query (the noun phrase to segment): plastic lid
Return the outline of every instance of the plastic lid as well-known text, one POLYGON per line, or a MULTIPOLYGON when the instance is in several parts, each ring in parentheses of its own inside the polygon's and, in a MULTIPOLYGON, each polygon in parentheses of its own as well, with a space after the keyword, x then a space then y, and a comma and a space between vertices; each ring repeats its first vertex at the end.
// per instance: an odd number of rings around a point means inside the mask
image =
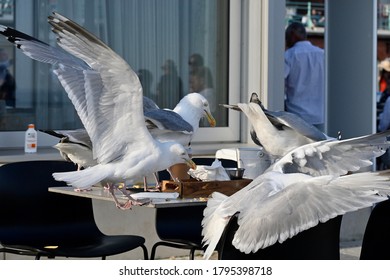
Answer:
POLYGON ((30 124, 29 123, 28 128, 35 128, 35 125, 34 124, 30 124))

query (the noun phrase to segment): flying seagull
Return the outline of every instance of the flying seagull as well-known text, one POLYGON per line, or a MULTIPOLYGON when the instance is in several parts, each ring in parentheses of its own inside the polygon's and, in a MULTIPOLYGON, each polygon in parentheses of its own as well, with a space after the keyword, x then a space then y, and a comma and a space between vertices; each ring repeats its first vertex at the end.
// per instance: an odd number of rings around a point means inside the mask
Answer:
MULTIPOLYGON (((57 150, 58 149, 62 158, 68 161, 72 162, 76 164, 79 170, 96 165, 98 161, 93 157, 92 148, 92 143, 90 137, 85 129, 78 129, 74 130, 63 130, 59 131, 51 130, 39 130, 42 132, 60 139, 59 140, 59 143, 54 146, 57 150)), ((157 103, 145 96, 143 98, 143 108, 144 112, 151 110, 158 109, 157 103)))
MULTIPOLYGON (((187 148, 199 126, 199 122, 201 118, 206 117, 211 126, 215 126, 215 120, 210 111, 209 104, 207 100, 201 95, 197 93, 190 93, 183 97, 173 110, 165 109, 160 109, 153 101, 146 97, 144 97, 144 111, 145 123, 149 131, 155 139, 161 142, 174 141, 179 143, 187 148), (150 104, 146 108, 145 104, 150 104)), ((59 143, 53 146, 59 150, 63 158, 71 161, 84 168, 96 165, 98 163, 93 159, 92 150, 92 144, 86 129, 79 129, 72 131, 57 131, 47 130, 41 131, 61 139, 59 143)), ((159 184, 157 174, 154 173, 157 187, 159 184)), ((144 177, 144 183, 146 191, 147 184, 144 177)))
POLYGON ((238 229, 234 236, 233 246, 245 253, 254 252, 272 245, 277 242, 281 243, 303 231, 337 216, 352 211, 371 206, 376 203, 387 199, 390 192, 390 171, 353 173, 345 176, 348 172, 354 172, 364 167, 372 165, 370 159, 382 155, 390 144, 386 139, 390 132, 381 133, 339 141, 335 139, 331 139, 307 144, 291 151, 272 165, 262 174, 256 178, 247 186, 229 197, 217 192, 213 193, 204 211, 203 228, 204 243, 208 246, 204 254, 204 258, 209 258, 216 246, 228 221, 234 214, 238 213, 238 229))
POLYGON ((308 123, 295 114, 283 111, 271 111, 264 108, 256 93, 252 93, 249 103, 239 103, 236 105, 232 105, 222 104, 223 107, 240 111, 244 113, 248 119, 252 127, 250 132, 252 140, 258 145, 263 147, 267 153, 276 158, 280 158, 293 149, 305 144, 328 139, 329 137, 312 125, 308 123))
MULTIPOLYGON (((144 123, 142 87, 137 75, 126 62, 98 38, 76 23, 57 13, 53 13, 48 19, 57 38, 57 43, 61 48, 52 47, 38 40, 6 26, 0 26, 0 33, 5 36, 28 56, 39 61, 57 65, 54 71, 73 104, 92 142, 93 156, 97 161, 97 165, 79 171, 54 173, 55 180, 64 181, 78 189, 87 189, 99 182, 106 182, 115 199, 115 182, 122 181, 136 177, 143 177, 178 163, 185 162, 195 167, 186 150, 182 145, 175 142, 160 142, 154 139, 148 131, 144 123)), ((116 199, 117 206, 121 208, 129 208, 138 202, 128 196, 129 200, 127 204, 121 206, 116 199)))

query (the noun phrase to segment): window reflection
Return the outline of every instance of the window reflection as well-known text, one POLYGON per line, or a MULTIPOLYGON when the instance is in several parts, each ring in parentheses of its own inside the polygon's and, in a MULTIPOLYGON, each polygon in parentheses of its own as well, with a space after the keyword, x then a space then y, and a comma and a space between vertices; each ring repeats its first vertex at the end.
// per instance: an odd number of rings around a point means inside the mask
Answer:
MULTIPOLYGON (((53 11, 57 11, 77 22, 98 36, 126 60, 139 75, 145 95, 153 99, 162 108, 173 108, 184 95, 192 91, 190 83, 191 73, 195 74, 188 63, 191 54, 199 54, 203 60, 203 67, 207 67, 207 75, 213 79, 212 95, 204 93, 214 99, 208 101, 214 104, 227 103, 228 94, 228 0, 201 0, 197 1, 185 0, 120 0, 116 1, 100 0, 93 1, 81 0, 35 0, 32 14, 35 32, 33 36, 54 46, 56 38, 51 32, 46 18, 53 11)), ((7 107, 5 115, 10 116, 6 121, 2 116, 0 130, 25 130, 27 123, 35 123, 38 129, 75 129, 82 126, 72 105, 49 65, 33 62, 28 58, 17 56, 19 68, 12 65, 9 70, 16 78, 15 107, 7 107), (20 78, 27 73, 31 76, 31 82, 20 78)), ((227 111, 216 105, 214 113, 218 126, 227 126, 227 111)), ((0 47, 8 51, 11 60, 16 56, 12 45, 1 38, 0 47)), ((0 23, 9 26, 14 26, 16 20, 11 16, 5 23, 0 16, 0 23)), ((13 1, 5 1, 12 6, 13 1)), ((19 17, 16 22, 25 20, 19 17)), ((208 82, 212 79, 206 78, 208 82)))

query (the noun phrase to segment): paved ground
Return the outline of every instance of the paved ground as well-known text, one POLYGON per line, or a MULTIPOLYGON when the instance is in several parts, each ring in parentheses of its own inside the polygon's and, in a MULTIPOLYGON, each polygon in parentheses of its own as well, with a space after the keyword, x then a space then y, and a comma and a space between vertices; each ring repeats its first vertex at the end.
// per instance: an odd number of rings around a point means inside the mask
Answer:
MULTIPOLYGON (((348 242, 342 242, 340 245, 340 259, 343 260, 359 260, 361 248, 361 245, 362 241, 350 241, 348 242)), ((178 259, 188 259, 188 256, 174 256, 176 257, 171 257, 167 259, 173 260, 178 259)), ((196 254, 194 259, 202 259, 202 255, 200 254, 196 254)), ((217 253, 214 253, 210 259, 217 259, 217 253)))

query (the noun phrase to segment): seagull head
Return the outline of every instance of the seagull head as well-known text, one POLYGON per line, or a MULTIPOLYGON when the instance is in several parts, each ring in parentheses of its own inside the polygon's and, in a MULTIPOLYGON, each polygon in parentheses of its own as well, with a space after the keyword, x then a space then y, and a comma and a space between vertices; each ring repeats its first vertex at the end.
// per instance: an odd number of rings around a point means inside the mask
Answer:
MULTIPOLYGON (((180 162, 184 162, 191 168, 195 170, 197 166, 196 165, 191 159, 187 151, 181 144, 177 143, 173 143, 170 147, 170 149, 169 149, 172 155, 177 156, 180 160, 180 162)), ((178 163, 180 163, 179 162, 175 162, 178 163)))
POLYGON ((183 97, 174 110, 176 112, 182 116, 184 120, 191 124, 193 127, 199 123, 200 118, 206 117, 211 127, 216 127, 216 121, 211 113, 209 103, 205 97, 198 93, 190 93, 183 97))

